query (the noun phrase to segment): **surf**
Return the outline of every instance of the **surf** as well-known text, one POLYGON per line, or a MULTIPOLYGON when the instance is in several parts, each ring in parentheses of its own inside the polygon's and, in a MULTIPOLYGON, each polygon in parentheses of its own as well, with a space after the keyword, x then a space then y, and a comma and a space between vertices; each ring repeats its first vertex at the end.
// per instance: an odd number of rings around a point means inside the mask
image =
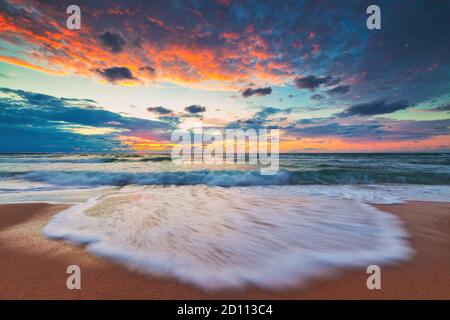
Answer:
POLYGON ((249 187, 228 188, 205 186, 190 186, 152 187, 130 186, 91 199, 84 203, 72 207, 53 217, 43 230, 43 234, 52 239, 63 239, 85 244, 88 251, 120 262, 129 268, 150 274, 174 277, 206 289, 237 288, 250 285, 274 288, 306 283, 313 278, 327 276, 341 268, 393 263, 409 259, 413 253, 407 241, 407 235, 401 223, 397 218, 358 201, 332 198, 324 196, 302 196, 289 188, 249 187))

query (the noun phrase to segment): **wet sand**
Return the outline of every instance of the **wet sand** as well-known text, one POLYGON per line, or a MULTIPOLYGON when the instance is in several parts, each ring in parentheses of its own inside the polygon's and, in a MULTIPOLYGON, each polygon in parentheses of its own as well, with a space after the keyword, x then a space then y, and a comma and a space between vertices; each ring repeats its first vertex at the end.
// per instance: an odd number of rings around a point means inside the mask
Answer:
POLYGON ((410 235, 410 241, 415 251, 415 256, 412 261, 395 265, 381 267, 381 290, 368 290, 366 286, 367 275, 365 268, 346 270, 333 275, 328 279, 314 280, 305 286, 286 289, 268 290, 257 288, 248 288, 238 291, 208 292, 170 278, 144 275, 127 269, 109 260, 94 256, 87 252, 81 247, 64 242, 47 240, 41 234, 41 229, 53 215, 68 207, 64 205, 34 204, 0 205, 0 299, 450 299, 450 203, 411 202, 406 204, 396 205, 379 205, 375 207, 400 217, 410 235), (80 266, 82 274, 81 281, 81 290, 70 290, 66 288, 67 266, 73 264, 80 266))

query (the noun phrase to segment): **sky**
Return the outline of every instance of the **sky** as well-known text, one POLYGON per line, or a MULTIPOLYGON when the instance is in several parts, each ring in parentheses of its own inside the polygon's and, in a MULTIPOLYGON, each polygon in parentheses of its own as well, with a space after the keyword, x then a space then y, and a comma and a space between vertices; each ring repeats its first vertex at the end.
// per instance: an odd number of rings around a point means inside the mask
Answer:
POLYGON ((174 130, 199 125, 215 128, 276 128, 280 130, 280 151, 288 152, 450 152, 450 1, 425 1, 249 1, 227 0, 140 1, 34 1, 0 0, 0 152, 157 152, 171 150, 170 136, 174 130), (381 8, 381 29, 368 30, 366 8, 373 3, 381 8), (66 25, 68 5, 77 4, 81 10, 81 29, 70 30, 66 25))

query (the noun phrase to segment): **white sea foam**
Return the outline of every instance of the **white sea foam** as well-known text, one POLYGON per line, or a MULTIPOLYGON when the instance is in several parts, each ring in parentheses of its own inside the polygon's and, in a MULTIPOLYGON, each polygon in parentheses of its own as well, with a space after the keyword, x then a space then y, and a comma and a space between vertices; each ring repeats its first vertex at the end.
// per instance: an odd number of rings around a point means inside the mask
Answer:
MULTIPOLYGON (((281 186, 274 185, 262 187, 265 188, 287 190, 291 193, 301 196, 325 196, 338 199, 355 200, 375 204, 396 204, 411 200, 412 201, 429 201, 446 202, 450 201, 450 186, 430 185, 345 185, 295 185, 281 186)), ((118 190, 123 187, 110 186, 83 188, 65 187, 62 189, 58 186, 47 184, 16 180, 0 180, 0 204, 17 203, 34 203, 38 202, 55 203, 65 203, 69 204, 82 203, 95 196, 105 194, 111 191, 118 190)), ((145 186, 134 186, 130 185, 124 190, 129 190, 134 187, 137 190, 145 189, 145 186)), ((259 186, 251 187, 252 188, 259 189, 259 186)))
MULTIPOLYGON (((77 204, 86 202, 88 199, 117 189, 117 187, 101 187, 85 189, 51 189, 49 190, 32 187, 28 184, 25 183, 19 186, 22 188, 14 192, 0 192, 0 204, 29 203, 39 203, 62 204, 77 204)), ((51 185, 46 187, 51 188, 51 185)))
POLYGON ((46 183, 36 182, 20 180, 12 179, 0 179, 0 195, 2 191, 3 192, 17 191, 23 191, 41 189, 41 190, 49 187, 50 186, 46 183))
POLYGON ((315 195, 333 197, 339 199, 355 200, 373 204, 399 204, 408 201, 425 201, 446 202, 450 202, 450 186, 446 185, 357 185, 341 185, 337 186, 329 185, 302 185, 300 186, 281 186, 283 187, 273 186, 276 188, 288 189, 292 193, 303 196, 313 196, 315 195))
POLYGON ((45 236, 85 243, 89 251, 121 261, 129 267, 153 274, 172 276, 208 289, 215 289, 253 285, 268 287, 280 287, 302 283, 315 276, 327 275, 339 267, 364 267, 372 263, 383 264, 408 259, 412 253, 405 238, 406 234, 397 218, 361 202, 347 199, 329 190, 312 188, 316 195, 303 186, 261 187, 240 187, 228 188, 205 186, 128 186, 119 191, 107 193, 70 208, 54 217, 43 230, 45 236))

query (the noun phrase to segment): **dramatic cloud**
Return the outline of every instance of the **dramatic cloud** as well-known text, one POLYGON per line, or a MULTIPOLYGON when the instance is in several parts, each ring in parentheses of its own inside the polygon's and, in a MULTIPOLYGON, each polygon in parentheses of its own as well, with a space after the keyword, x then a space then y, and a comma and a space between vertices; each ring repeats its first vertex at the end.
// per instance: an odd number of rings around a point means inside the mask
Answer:
POLYGON ((99 38, 101 41, 104 47, 108 49, 110 52, 115 53, 120 53, 125 45, 126 43, 125 41, 120 34, 108 31, 105 32, 101 34, 100 34, 99 38))
POLYGON ((271 107, 266 107, 261 110, 254 115, 254 118, 259 119, 265 120, 266 119, 270 116, 276 114, 284 113, 286 114, 291 112, 293 110, 289 109, 282 109, 271 107))
MULTIPOLYGON (((282 5, 273 1, 231 1, 227 0, 205 1, 157 1, 133 0, 131 5, 124 2, 79 0, 82 11, 82 29, 70 30, 65 26, 67 1, 5 0, 0 2, 0 56, 1 72, 11 78, 0 77, 1 86, 22 85, 58 93, 58 81, 69 87, 73 84, 76 97, 91 91, 97 100, 125 113, 129 104, 139 105, 143 95, 151 91, 158 95, 150 105, 178 105, 180 101, 189 101, 193 95, 198 96, 197 102, 207 105, 217 99, 222 112, 211 111, 211 116, 223 117, 221 124, 229 121, 242 126, 252 123, 263 126, 294 124, 292 130, 303 130, 320 124, 298 124, 299 117, 317 116, 330 118, 327 123, 319 123, 332 133, 332 122, 339 121, 335 131, 338 139, 348 139, 347 130, 371 141, 379 139, 398 139, 399 150, 407 138, 420 137, 420 132, 402 135, 401 131, 412 133, 414 125, 432 131, 424 121, 431 119, 447 120, 450 86, 450 31, 449 24, 450 5, 434 5, 427 0, 407 1, 379 0, 377 4, 382 8, 382 31, 369 31, 365 25, 366 9, 370 1, 348 0, 343 7, 334 1, 290 1, 282 5), (240 99, 227 100, 230 95, 237 92, 247 97, 269 94, 267 88, 273 89, 265 100, 278 104, 279 109, 293 108, 291 113, 256 110, 252 118, 247 112, 257 106, 251 98, 243 103, 240 99), (111 97, 102 97, 104 79, 117 85, 134 85, 138 88, 118 88, 114 95, 121 98, 109 104, 111 97), (366 124, 359 121, 373 120, 372 115, 385 115, 383 126, 364 132, 366 124), (393 133, 386 124, 397 110, 405 110, 399 117, 412 120, 407 124, 391 123, 393 133), (350 106, 339 114, 335 114, 343 106, 350 106), (424 109, 408 109, 410 104, 424 109), (120 100, 130 102, 119 107, 120 100), (91 79, 102 83, 93 85, 91 79), (79 78, 76 82, 71 76, 79 78)), ((54 106, 50 113, 69 107, 78 107, 92 111, 99 108, 95 102, 70 101, 43 95, 21 93, 22 99, 33 106, 47 104, 54 106)), ((206 117, 209 113, 184 111, 179 113, 158 113, 155 109, 155 114, 163 125, 170 126, 189 117, 206 117)), ((70 135, 92 129, 73 127, 95 125, 73 123, 70 135)), ((114 130, 123 130, 113 124, 123 119, 117 119, 110 122, 114 130)), ((448 136, 441 138, 440 145, 448 145, 448 136)), ((108 132, 99 127, 96 132, 108 132)))
POLYGON ((227 7, 216 1, 152 1, 134 0, 131 6, 110 1, 95 2, 81 1, 83 15, 82 30, 68 30, 63 22, 68 17, 64 9, 66 1, 0 1, 1 48, 0 61, 55 75, 78 75, 95 78, 96 72, 110 66, 126 66, 139 81, 134 84, 168 82, 204 89, 237 90, 245 83, 264 83, 271 87, 292 84, 300 89, 310 90, 338 85, 339 79, 330 79, 330 75, 344 79, 351 86, 352 97, 339 97, 344 100, 356 97, 363 99, 376 99, 386 95, 395 99, 408 96, 409 101, 416 103, 448 92, 448 70, 450 62, 450 29, 448 25, 449 7, 432 5, 428 1, 420 0, 408 5, 408 11, 401 14, 406 2, 380 0, 377 4, 383 9, 383 27, 381 32, 369 32, 361 19, 370 1, 348 1, 344 7, 325 1, 291 1, 286 5, 281 6, 272 1, 228 1, 227 7), (307 75, 294 80, 297 75, 307 75))
POLYGON ((332 94, 343 94, 349 92, 349 91, 351 87, 350 85, 339 85, 341 86, 337 86, 329 90, 327 90, 327 93, 332 94))
POLYGON ((333 136, 350 137, 354 137, 361 136, 362 134, 366 137, 372 134, 375 130, 379 130, 382 126, 382 124, 362 124, 344 125, 334 122, 322 125, 316 125, 298 128, 291 128, 289 132, 294 133, 301 137, 326 137, 333 136))
POLYGON ((349 119, 337 119, 333 120, 324 118, 318 118, 314 119, 302 119, 295 124, 285 128, 284 129, 287 134, 294 137, 305 138, 337 138, 358 143, 365 142, 399 142, 399 147, 403 142, 408 141, 432 139, 436 137, 443 137, 450 134, 450 119, 444 120, 422 121, 397 121, 385 119, 349 121, 349 119))
POLYGON ((260 111, 256 112, 251 118, 245 119, 240 119, 237 121, 229 123, 226 127, 235 128, 253 128, 274 127, 278 127, 278 122, 283 121, 287 119, 286 117, 280 117, 280 115, 285 115, 291 113, 292 109, 282 109, 271 107, 263 107, 260 111))
POLYGON ((166 115, 172 113, 173 111, 164 107, 160 106, 155 106, 157 107, 150 107, 146 109, 150 112, 156 113, 162 115, 166 115))
POLYGON ((191 105, 187 107, 186 106, 185 111, 186 111, 192 114, 196 114, 205 112, 206 111, 206 107, 198 105, 191 105))
POLYGON ((149 74, 154 74, 156 71, 153 67, 149 66, 144 66, 139 68, 140 71, 144 71, 148 73, 149 74))
POLYGON ((0 88, 0 152, 126 152, 131 151, 130 146, 122 143, 122 139, 141 137, 151 138, 162 142, 170 139, 169 131, 174 128, 172 123, 128 117, 96 107, 80 107, 88 101, 93 104, 92 100, 59 98, 43 94, 20 90, 0 88))
POLYGON ((245 97, 249 97, 253 95, 263 96, 268 95, 270 95, 272 92, 272 88, 270 87, 262 87, 260 88, 248 88, 242 92, 242 96, 245 97))
POLYGON ((124 67, 112 67, 110 68, 102 69, 98 69, 96 70, 98 74, 102 75, 105 79, 111 82, 114 82, 124 80, 135 80, 135 79, 132 73, 128 68, 124 67))
POLYGON ((295 79, 294 82, 296 87, 300 89, 308 89, 312 90, 317 88, 321 85, 330 85, 335 84, 339 82, 339 80, 335 79, 334 79, 330 76, 321 77, 317 77, 313 75, 308 75, 310 76, 300 77, 295 79))
POLYGON ((390 103, 385 102, 387 101, 381 100, 378 100, 370 102, 361 104, 354 105, 348 108, 344 111, 337 115, 342 117, 359 116, 369 116, 381 114, 387 114, 392 113, 396 111, 406 109, 411 106, 408 102, 404 100, 397 101, 390 103))

